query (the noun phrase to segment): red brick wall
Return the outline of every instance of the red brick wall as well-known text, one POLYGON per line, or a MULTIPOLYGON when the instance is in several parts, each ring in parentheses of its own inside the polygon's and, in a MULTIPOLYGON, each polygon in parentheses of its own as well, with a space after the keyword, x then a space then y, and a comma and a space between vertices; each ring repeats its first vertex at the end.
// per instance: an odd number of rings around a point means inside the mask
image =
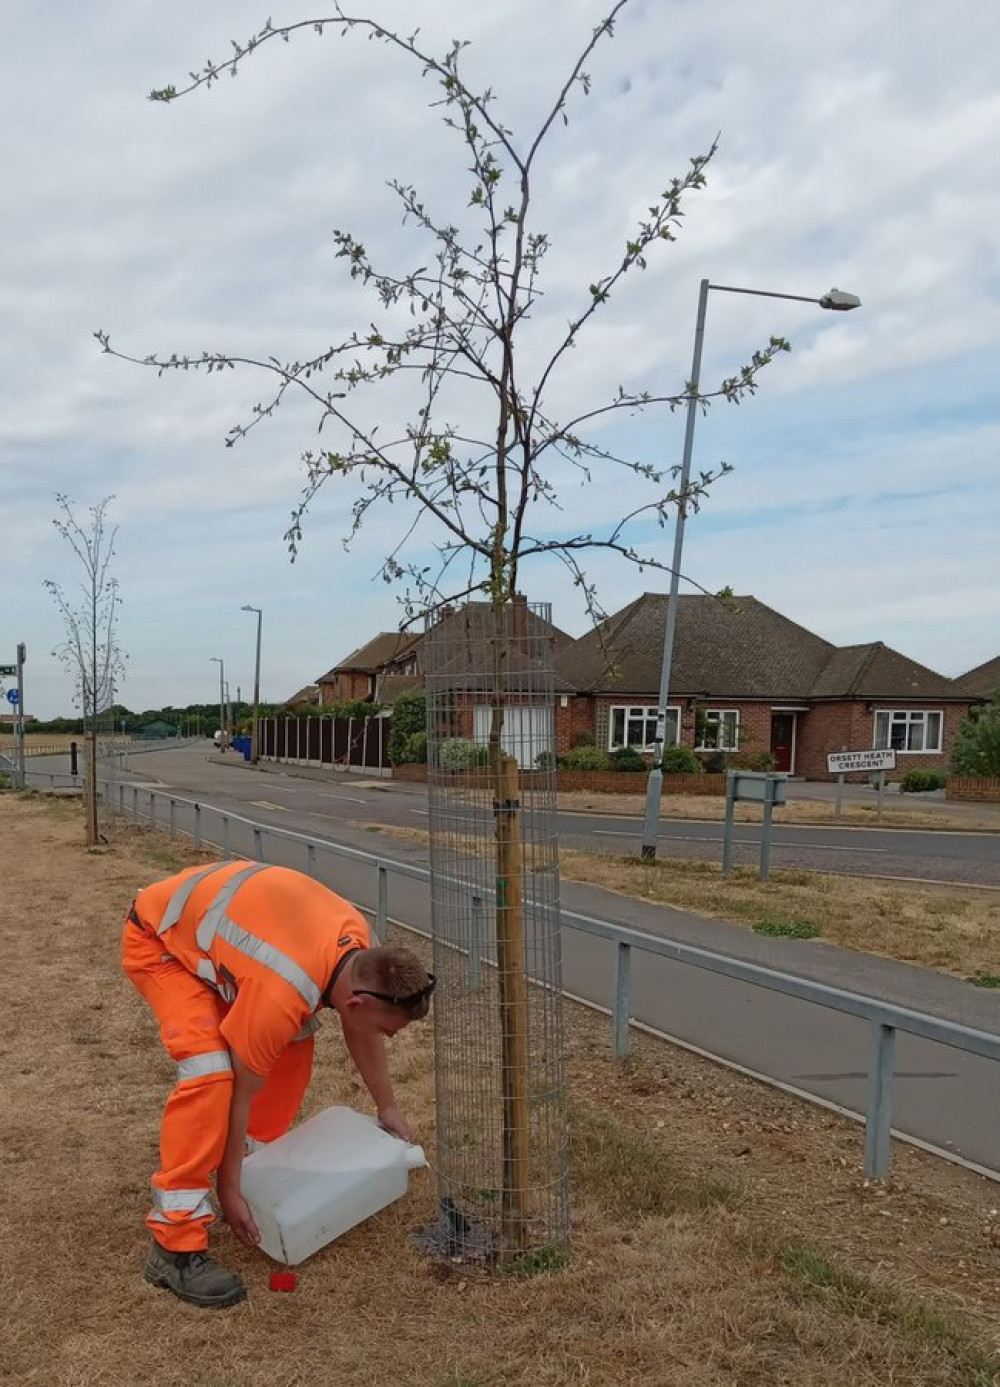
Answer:
POLYGON ((573 747, 573 739, 579 732, 587 732, 594 736, 594 709, 595 701, 592 697, 576 696, 568 696, 566 708, 562 706, 561 697, 556 695, 555 721, 556 753, 562 755, 573 747))
MULTIPOLYGON (((795 773, 816 780, 831 780, 837 778, 827 771, 826 755, 835 751, 867 749, 874 743, 875 713, 880 710, 899 709, 899 701, 884 700, 870 704, 859 700, 817 704, 807 713, 798 715, 795 773)), ((909 769, 947 770, 958 725, 967 715, 969 705, 940 704, 929 700, 921 709, 943 712, 942 752, 938 753, 897 753, 897 770, 886 774, 889 780, 898 780, 909 769)), ((868 777, 863 774, 847 776, 846 780, 864 782, 868 777)))
MULTIPOLYGON (((646 790, 647 772, 572 771, 560 769, 557 774, 557 790, 562 791, 588 791, 593 793, 644 794, 646 790)), ((725 796, 726 775, 704 774, 670 774, 663 777, 662 795, 689 794, 707 796, 725 796)), ((427 779, 427 765, 401 765, 393 768, 393 779, 411 783, 425 783, 427 779)), ((486 772, 467 772, 470 779, 485 780, 486 772)))
POLYGON ((950 776, 946 783, 946 799, 951 800, 1000 802, 1000 777, 966 777, 950 776))
POLYGON ((372 675, 359 671, 337 672, 334 679, 320 682, 321 702, 323 706, 339 703, 368 700, 372 689, 372 675))

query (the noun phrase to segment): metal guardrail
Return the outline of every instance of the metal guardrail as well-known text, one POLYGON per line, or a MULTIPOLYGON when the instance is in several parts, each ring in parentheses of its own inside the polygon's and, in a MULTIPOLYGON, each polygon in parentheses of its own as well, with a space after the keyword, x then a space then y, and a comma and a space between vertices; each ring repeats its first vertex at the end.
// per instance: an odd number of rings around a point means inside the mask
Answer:
MULTIPOLYGON (((884 1179, 889 1169, 896 1032, 902 1032, 1000 1062, 1000 1036, 783 972, 563 909, 560 920, 566 926, 615 945, 615 972, 611 1019, 613 1055, 622 1060, 628 1052, 631 1016, 631 969, 633 949, 866 1020, 870 1029, 869 1087, 865 1121, 864 1170, 870 1178, 884 1179)), ((265 861, 265 836, 301 843, 306 847, 306 871, 315 876, 317 851, 370 866, 375 872, 375 906, 372 914, 376 936, 384 939, 389 924, 389 875, 430 883, 430 870, 257 821, 169 793, 117 782, 101 781, 112 796, 117 792, 118 804, 111 807, 157 826, 157 800, 165 802, 169 835, 177 836, 176 807, 181 804, 193 809, 195 846, 204 845, 202 814, 207 810, 221 819, 223 856, 231 856, 232 824, 245 825, 252 833, 254 860, 265 861), (148 813, 140 809, 140 799, 148 800, 148 813)), ((484 921, 485 891, 470 887, 470 931, 467 951, 470 986, 478 987, 483 963, 490 964, 484 921)), ((74 779, 54 773, 48 775, 49 781, 74 779)))

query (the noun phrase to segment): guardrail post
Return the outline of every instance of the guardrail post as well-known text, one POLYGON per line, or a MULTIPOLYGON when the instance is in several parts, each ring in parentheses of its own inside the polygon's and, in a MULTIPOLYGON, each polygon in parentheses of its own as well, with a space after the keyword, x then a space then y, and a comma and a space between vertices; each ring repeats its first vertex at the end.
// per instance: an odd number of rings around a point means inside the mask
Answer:
POLYGON ((468 978, 470 991, 479 991, 481 987, 481 979, 483 940, 483 898, 473 891, 470 897, 470 914, 468 960, 468 978))
POLYGON ((169 836, 174 839, 176 828, 176 802, 174 798, 170 796, 169 803, 169 836))
POLYGON ((613 1053, 616 1060, 625 1059, 629 1046, 631 951, 631 944, 618 942, 616 948, 615 981, 615 992, 612 1015, 613 1041, 613 1053))
POLYGON ((889 1170, 892 1111, 892 1088, 894 1071, 895 1027, 873 1021, 871 1029, 871 1044, 869 1078, 869 1098, 866 1123, 864 1166, 865 1174, 871 1178, 884 1179, 889 1170))
POLYGON ((379 942, 384 942, 387 934, 388 924, 388 868, 379 860, 376 864, 377 884, 377 897, 375 923, 375 932, 379 942))
POLYGON ((230 855, 230 837, 229 816, 225 813, 222 817, 223 833, 223 857, 228 859, 230 855))
POLYGON ((307 874, 313 878, 316 874, 316 848, 314 843, 310 842, 307 845, 307 874))
POLYGON ((194 808, 194 842, 196 847, 200 848, 202 844, 201 815, 201 807, 200 803, 195 803, 194 808))
POLYGON ((151 828, 155 826, 155 792, 150 791, 149 796, 149 801, 150 805, 149 812, 149 822, 151 828))
POLYGON ((765 782, 759 869, 759 880, 763 883, 768 883, 769 873, 772 833, 772 814, 775 795, 775 782, 772 776, 768 776, 765 782))
POLYGON ((125 810, 124 804, 125 792, 125 785, 120 782, 118 787, 119 795, 119 812, 124 818, 125 810))
POLYGON ((263 839, 261 827, 255 824, 253 828, 254 853, 255 859, 260 862, 264 862, 263 849, 263 839))
POLYGON ((732 845, 734 822, 735 800, 734 788, 731 771, 727 771, 726 797, 723 844, 722 867, 722 877, 728 877, 731 871, 732 859, 732 845))
POLYGON ((132 788, 132 811, 134 819, 138 821, 139 814, 138 807, 138 789, 134 785, 132 788))

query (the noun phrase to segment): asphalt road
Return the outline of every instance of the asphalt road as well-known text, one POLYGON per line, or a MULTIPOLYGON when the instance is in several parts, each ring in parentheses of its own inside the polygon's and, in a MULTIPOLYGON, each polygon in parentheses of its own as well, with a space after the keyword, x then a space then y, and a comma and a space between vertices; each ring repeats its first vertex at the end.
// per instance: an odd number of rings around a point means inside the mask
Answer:
MULTIPOLYGON (((853 1111, 863 1111, 866 1101, 869 1036, 865 1022, 647 954, 633 970, 633 1017, 727 1060, 853 1111)), ((416 865, 427 864, 424 843, 374 838, 362 825, 373 822, 425 825, 427 804, 422 792, 365 781, 331 783, 256 771, 243 764, 219 764, 197 744, 183 750, 136 755, 123 778, 127 808, 134 792, 141 806, 150 788, 157 792, 159 822, 167 822, 167 790, 259 822, 416 865)), ((764 939, 744 929, 565 881, 562 885, 563 908, 891 1001, 994 1033, 1000 1032, 1000 998, 943 975, 818 943, 764 939)), ((993 1062, 900 1034, 897 1046, 894 1126, 1000 1174, 1000 1115, 995 1100, 997 1073, 993 1062)), ((978 835, 820 829, 806 850, 793 846, 814 836, 795 826, 783 851, 812 851, 830 871, 830 859, 867 861, 883 852, 908 865, 934 861, 960 881, 971 868, 995 877, 995 839, 978 835), (903 840, 897 847, 884 844, 889 835, 903 840), (838 848, 838 835, 855 841, 838 848)), ((612 945, 569 928, 564 937, 564 984, 568 991, 604 1006, 611 1002, 612 945)), ((372 865, 318 853, 317 875, 362 906, 374 907, 376 885, 372 865)), ((390 878, 389 912, 429 932, 429 893, 423 884, 390 878)), ((673 853, 676 840, 712 850, 711 824, 664 825, 663 848, 673 853)), ((306 846, 265 832, 262 843, 266 859, 305 868, 306 846)), ((253 855, 253 832, 233 821, 228 831, 231 850, 253 855)), ((221 843, 220 819, 204 808, 202 832, 221 843)), ((191 831, 191 813, 177 804, 175 822, 191 831)), ((581 840, 601 842, 592 824, 581 840)))
MULTIPOLYGON (((339 775, 336 783, 271 772, 254 772, 234 753, 216 756, 202 743, 179 750, 143 753, 131 757, 132 777, 166 778, 181 792, 223 794, 230 805, 273 801, 278 812, 308 816, 312 829, 320 822, 342 826, 366 820, 411 827, 427 824, 426 787, 339 775)), ((1000 888, 1000 834, 895 829, 811 827, 798 825, 773 825, 771 866, 863 876, 889 877, 1000 888)), ((563 813, 557 821, 562 844, 619 853, 639 853, 642 823, 633 817, 563 813)), ((659 829, 659 849, 669 856, 721 861, 723 829, 721 822, 662 820, 659 829)), ((734 863, 755 866, 759 859, 760 827, 753 824, 737 824, 734 831, 734 863)))

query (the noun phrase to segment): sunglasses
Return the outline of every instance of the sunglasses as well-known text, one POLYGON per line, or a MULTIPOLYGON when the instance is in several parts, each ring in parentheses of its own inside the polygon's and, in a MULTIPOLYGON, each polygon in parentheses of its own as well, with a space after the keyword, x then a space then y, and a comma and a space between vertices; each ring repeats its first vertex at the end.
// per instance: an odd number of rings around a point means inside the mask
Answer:
POLYGON ((436 984, 436 976, 428 973, 428 982, 425 987, 414 993, 400 997, 396 997, 389 994, 368 989, 352 989, 352 995, 365 995, 370 996, 387 1004, 405 1009, 411 1009, 430 997, 434 991, 436 984))

